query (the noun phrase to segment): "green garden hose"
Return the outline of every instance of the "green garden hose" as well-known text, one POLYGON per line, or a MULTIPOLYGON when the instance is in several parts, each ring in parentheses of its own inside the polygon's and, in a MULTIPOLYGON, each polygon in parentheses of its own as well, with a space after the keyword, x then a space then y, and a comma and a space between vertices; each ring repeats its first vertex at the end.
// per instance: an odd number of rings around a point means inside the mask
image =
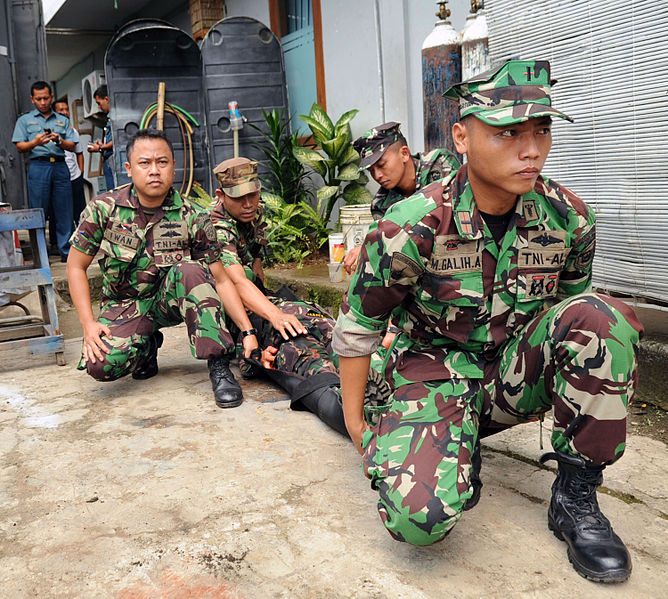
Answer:
MULTIPOLYGON (((199 124, 196 119, 181 107, 165 102, 164 110, 171 113, 176 117, 181 133, 184 150, 184 179, 181 186, 180 194, 187 197, 191 191, 194 178, 194 152, 192 136, 193 132, 193 125, 199 128, 199 124)), ((157 102, 147 107, 140 122, 140 129, 148 128, 151 121, 157 115, 158 107, 157 102)))

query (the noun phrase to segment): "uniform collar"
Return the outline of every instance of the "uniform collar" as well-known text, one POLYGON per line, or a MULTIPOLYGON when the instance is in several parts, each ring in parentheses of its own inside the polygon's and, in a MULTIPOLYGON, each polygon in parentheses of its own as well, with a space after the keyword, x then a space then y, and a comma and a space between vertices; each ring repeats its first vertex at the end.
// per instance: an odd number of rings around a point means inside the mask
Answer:
MULTIPOLYGON (((464 164, 458 171, 451 189, 451 198, 457 230, 462 237, 469 239, 477 239, 483 237, 482 219, 475 203, 473 194, 467 174, 467 168, 464 164)), ((528 193, 520 196, 515 207, 516 219, 516 225, 522 227, 534 226, 539 223, 540 195, 535 189, 543 184, 540 176, 534 189, 528 193)))
MULTIPOLYGON (((131 183, 120 188, 115 194, 115 202, 117 206, 128 207, 137 210, 141 207, 134 187, 131 183)), ((170 188, 167 195, 160 208, 165 211, 174 210, 178 210, 184 206, 184 202, 179 193, 174 188, 170 188)))
POLYGON ((36 117, 40 116, 46 120, 52 116, 56 114, 53 109, 52 107, 50 113, 47 117, 44 117, 40 111, 36 108, 35 108, 30 112, 31 116, 36 117))
POLYGON ((474 200, 473 192, 469 183, 467 167, 464 165, 458 170, 450 189, 452 206, 456 227, 461 237, 472 240, 482 238, 483 234, 480 215, 474 200))

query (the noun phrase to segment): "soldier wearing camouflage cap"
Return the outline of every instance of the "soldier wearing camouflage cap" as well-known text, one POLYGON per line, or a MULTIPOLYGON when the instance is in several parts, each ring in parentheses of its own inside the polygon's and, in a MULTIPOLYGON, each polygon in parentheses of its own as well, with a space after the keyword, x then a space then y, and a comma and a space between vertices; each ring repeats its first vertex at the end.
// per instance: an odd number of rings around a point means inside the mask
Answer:
MULTIPOLYGON (((186 322, 193 357, 207 360, 216 403, 225 408, 238 406, 242 401, 242 391, 228 367, 234 345, 225 325, 223 309, 218 293, 225 298, 225 307, 238 326, 250 329, 250 323, 233 285, 219 262, 220 253, 209 215, 200 214, 172 187, 175 166, 171 144, 162 131, 141 130, 128 142, 126 170, 133 183, 95 197, 82 215, 78 229, 72 236, 67 268, 70 291, 83 328, 83 349, 79 369, 84 369, 98 381, 112 381, 130 373, 134 379, 149 379, 158 373, 157 353, 163 339, 160 329, 186 322), (99 318, 94 319, 86 271, 99 251, 102 286, 99 318)), ((244 348, 247 355, 257 347, 257 338, 253 336, 246 339, 244 348)))
MULTIPOLYGON (((225 160, 213 170, 221 188, 215 191, 219 199, 212 209, 212 218, 222 252, 222 261, 226 272, 234 283, 247 309, 264 351, 252 361, 245 360, 240 363, 242 374, 247 377, 262 373, 269 377, 291 395, 291 409, 311 411, 332 428, 346 435, 339 387, 338 360, 331 350, 331 338, 334 322, 330 315, 316 304, 268 294, 263 283, 262 253, 265 243, 263 218, 259 195, 260 184, 257 174, 257 163, 245 158, 225 160)), ((230 322, 229 329, 234 336, 238 332, 230 322)), ((372 388, 378 390, 380 385, 372 383, 372 388)))
POLYGON ((456 151, 467 155, 467 166, 392 207, 369 232, 334 331, 333 348, 339 355, 346 425, 363 458, 365 472, 379 493, 379 512, 384 525, 396 539, 424 546, 443 539, 480 497, 480 436, 543 416, 550 409, 553 415, 552 449, 540 461, 557 460, 558 470, 548 514, 548 527, 568 545, 568 556, 578 574, 599 582, 620 582, 631 576, 631 557, 597 504, 596 495, 604 467, 618 460, 624 451, 626 412, 637 385, 636 345, 644 329, 630 307, 622 301, 592 291, 592 264, 595 247, 595 214, 578 196, 540 173, 551 147, 551 117, 572 119, 552 106, 550 66, 546 61, 512 60, 447 90, 444 95, 459 102, 462 119, 452 127, 456 151), (378 424, 366 423, 362 411, 362 384, 389 315, 401 330, 382 366, 394 391, 378 424))
MULTIPOLYGON (((370 175, 380 186, 372 201, 371 211, 375 220, 380 219, 390 207, 400 200, 410 196, 423 187, 446 176, 459 168, 460 164, 456 156, 446 149, 435 149, 429 152, 412 154, 402 133, 398 122, 388 122, 371 129, 355 140, 354 147, 361 157, 360 168, 368 170, 370 175)), ((349 275, 357 262, 359 251, 359 246, 345 254, 344 267, 349 275)))

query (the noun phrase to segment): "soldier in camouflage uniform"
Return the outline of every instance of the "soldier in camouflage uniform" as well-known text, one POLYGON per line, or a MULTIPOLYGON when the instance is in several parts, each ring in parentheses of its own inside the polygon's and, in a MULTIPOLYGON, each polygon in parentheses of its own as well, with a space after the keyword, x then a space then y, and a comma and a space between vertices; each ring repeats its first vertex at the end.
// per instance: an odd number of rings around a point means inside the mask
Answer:
POLYGON ((339 354, 346 425, 363 458, 364 470, 379 493, 379 512, 384 525, 396 539, 423 546, 443 539, 477 498, 471 470, 479 470, 479 430, 497 430, 553 413, 552 451, 540 459, 558 461, 558 473, 548 514, 549 529, 568 544, 568 556, 578 573, 596 581, 615 582, 627 579, 632 568, 629 553, 597 505, 596 494, 604 467, 616 461, 624 451, 627 407, 636 390, 636 346, 643 329, 632 310, 621 301, 591 291, 591 280, 595 243, 595 213, 572 192, 540 174, 551 145, 551 117, 571 119, 551 106, 549 62, 543 61, 511 61, 449 89, 444 96, 459 101, 461 120, 452 127, 456 147, 469 161, 458 172, 396 205, 370 230, 334 332, 333 349, 339 354), (394 392, 378 423, 369 428, 362 416, 362 389, 371 353, 376 349, 382 329, 390 315, 401 330, 382 365, 394 392))
MULTIPOLYGON (((388 209, 397 202, 412 195, 417 191, 433 182, 441 179, 459 168, 460 164, 456 156, 446 149, 435 149, 426 153, 418 153, 411 155, 407 142, 400 130, 400 122, 388 122, 371 129, 354 141, 354 148, 361 156, 360 169, 367 169, 374 180, 381 186, 373 199, 371 209, 374 220, 382 218, 388 209)), ((359 247, 348 252, 344 260, 344 268, 350 275, 356 264, 359 254, 359 247)))
MULTIPOLYGON (((231 314, 242 328, 249 330, 251 326, 233 284, 227 278, 220 262, 220 253, 210 218, 194 211, 171 186, 174 178, 174 163, 172 146, 162 132, 142 130, 128 143, 126 168, 134 183, 94 198, 85 211, 78 228, 71 239, 72 246, 67 267, 70 290, 84 330, 82 358, 78 367, 100 381, 112 381, 131 372, 134 379, 147 379, 157 374, 157 351, 162 342, 160 328, 186 322, 193 357, 208 360, 216 403, 221 407, 234 407, 242 402, 241 389, 229 369, 229 357, 234 345, 224 323, 224 314, 217 291, 225 300, 231 314), (98 321, 94 320, 86 271, 99 250, 102 256, 99 262, 103 281, 98 321)), ((257 348, 257 338, 252 334, 245 343, 246 354, 257 348)))
MULTIPOLYGON (((291 395, 291 407, 296 410, 308 409, 330 426, 343 434, 347 434, 341 404, 337 357, 331 352, 331 336, 335 322, 330 315, 315 303, 283 299, 265 295, 261 253, 266 243, 259 195, 261 186, 257 173, 257 163, 244 158, 225 160, 213 170, 221 187, 216 192, 219 199, 212 211, 212 218, 222 252, 222 260, 226 272, 235 284, 244 303, 253 313, 250 318, 258 331, 259 344, 264 348, 261 359, 253 360, 254 369, 241 368, 245 375, 251 376, 259 370, 277 383, 291 395)), ((377 383, 372 383, 371 388, 376 395, 377 383)))

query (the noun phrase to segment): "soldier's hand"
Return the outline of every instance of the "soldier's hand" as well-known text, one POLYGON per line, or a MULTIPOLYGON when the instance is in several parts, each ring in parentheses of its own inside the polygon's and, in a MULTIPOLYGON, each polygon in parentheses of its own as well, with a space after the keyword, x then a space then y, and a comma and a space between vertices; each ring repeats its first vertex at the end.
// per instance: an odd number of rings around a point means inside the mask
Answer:
POLYGON ((94 321, 84 326, 83 335, 83 345, 82 354, 85 361, 95 364, 97 360, 104 360, 104 353, 109 354, 111 350, 100 337, 103 335, 110 339, 113 337, 109 328, 101 323, 94 321))
POLYGON ((343 267, 344 269, 349 275, 355 270, 361 250, 361 246, 357 246, 347 252, 344 258, 343 267))
POLYGON ((256 335, 247 335, 243 337, 242 343, 244 350, 244 357, 249 358, 251 357, 251 352, 259 348, 259 346, 256 335))
POLYGON ((301 323, 297 317, 291 314, 287 314, 277 309, 275 314, 272 315, 269 320, 273 328, 279 332, 285 340, 289 340, 290 336, 294 337, 301 334, 306 334, 307 330, 301 323))
POLYGON ((268 346, 262 353, 261 362, 264 368, 269 369, 274 368, 273 363, 275 360, 277 352, 278 354, 278 349, 272 346, 268 346))

